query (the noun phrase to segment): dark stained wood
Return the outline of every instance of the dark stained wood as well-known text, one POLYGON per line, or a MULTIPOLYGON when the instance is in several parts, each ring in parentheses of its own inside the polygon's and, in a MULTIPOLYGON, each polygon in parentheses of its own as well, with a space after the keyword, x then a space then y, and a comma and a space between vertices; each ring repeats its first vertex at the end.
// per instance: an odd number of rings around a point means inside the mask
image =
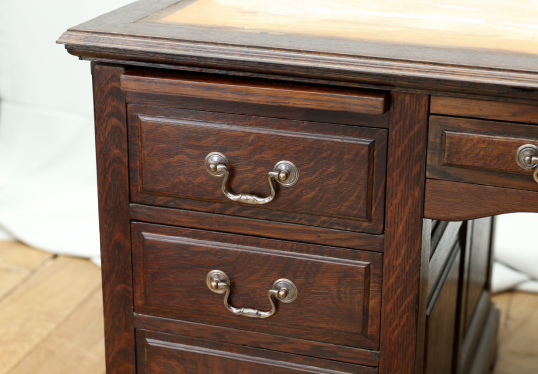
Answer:
POLYGON ((467 373, 472 374, 488 374, 492 372, 493 366, 495 361, 497 344, 497 338, 499 323, 500 313, 498 309, 494 308, 493 304, 489 304, 491 305, 484 329, 482 333, 471 365, 467 373))
POLYGON ((225 234, 137 223, 132 226, 133 255, 135 287, 135 310, 139 313, 235 328, 257 332, 362 348, 375 349, 379 348, 379 324, 381 273, 381 254, 353 250, 349 250, 225 234), (270 310, 267 293, 277 279, 287 278, 293 281, 298 289, 298 297, 292 304, 277 303, 277 313, 267 319, 254 319, 235 315, 223 307, 223 296, 209 290, 205 281, 206 274, 213 269, 223 270, 230 278, 232 291, 230 298, 231 306, 270 310))
POLYGON ((469 269, 473 229, 474 220, 464 222, 460 231, 460 238, 459 243, 461 250, 460 272, 459 289, 459 296, 458 309, 456 313, 457 329, 456 333, 454 362, 458 363, 455 370, 456 374, 460 372, 460 368, 463 357, 463 344, 466 333, 465 323, 467 306, 467 298, 469 286, 469 269))
POLYGON ((69 53, 89 60, 131 64, 139 63, 170 68, 178 65, 199 66, 211 69, 242 70, 247 72, 271 75, 289 75, 317 79, 349 82, 373 86, 387 90, 395 87, 424 92, 447 93, 460 93, 505 98, 516 98, 536 100, 538 93, 538 87, 536 74, 524 72, 510 72, 487 69, 414 62, 403 62, 364 57, 354 57, 350 59, 340 56, 323 56, 312 54, 308 56, 311 62, 308 68, 296 63, 304 58, 303 53, 285 52, 247 51, 253 54, 242 55, 240 48, 231 47, 225 55, 219 46, 203 45, 181 42, 160 42, 160 46, 172 54, 154 54, 145 40, 121 40, 121 48, 111 48, 107 36, 73 32, 59 39, 58 43, 65 44, 69 53))
POLYGON ((121 79, 122 90, 144 93, 169 95, 255 104, 261 104, 332 111, 354 112, 381 115, 385 113, 389 104, 387 92, 366 91, 350 88, 302 84, 288 82, 247 78, 228 77, 208 74, 154 70, 134 69, 125 73, 121 79))
POLYGON ((387 197, 385 243, 383 267, 383 280, 380 373, 412 373, 415 359, 418 300, 422 236, 422 229, 427 132, 428 97, 422 95, 394 93, 392 97, 387 172, 387 197))
POLYGON ((532 171, 526 170, 522 170, 517 163, 505 156, 516 154, 513 149, 517 150, 522 145, 527 144, 538 143, 537 139, 507 137, 449 131, 445 131, 444 156, 444 165, 465 167, 476 169, 516 173, 521 173, 532 174, 532 171))
POLYGON ((538 212, 538 193, 533 191, 526 191, 497 187, 479 185, 447 181, 427 179, 426 183, 424 216, 427 218, 442 220, 465 220, 474 219, 508 213, 519 212, 538 212))
POLYGON ((487 289, 488 283, 489 267, 492 260, 491 236, 492 234, 492 217, 487 217, 473 221, 472 232, 469 245, 469 262, 466 271, 468 272, 467 279, 466 303, 465 310, 465 318, 462 322, 465 331, 467 331, 469 325, 473 314, 475 310, 482 292, 487 289))
POLYGON ((215 112, 220 112, 236 114, 243 114, 267 117, 273 117, 321 122, 369 127, 388 128, 388 121, 389 117, 388 113, 381 115, 374 115, 368 114, 336 111, 321 110, 313 108, 306 108, 288 107, 275 105, 255 104, 217 100, 211 100, 188 97, 180 97, 168 95, 140 93, 127 91, 126 96, 127 102, 132 104, 158 106, 173 108, 196 110, 207 110, 215 112))
POLYGON ((430 110, 431 114, 438 114, 462 117, 480 118, 503 121, 528 123, 531 124, 538 124, 538 103, 534 105, 496 101, 480 100, 454 97, 432 96, 430 110))
POLYGON ((474 354, 479 343, 481 335, 487 320, 491 306, 490 299, 490 295, 488 290, 483 290, 476 308, 468 328, 465 332, 461 346, 461 351, 459 364, 459 373, 467 373, 471 364, 472 364, 474 354))
POLYGON ((166 374, 170 373, 187 374, 212 373, 219 374, 241 374, 245 373, 268 374, 287 374, 302 373, 325 374, 347 373, 354 374, 373 374, 377 372, 375 368, 312 358, 303 356, 292 355, 236 345, 232 342, 224 343, 213 342, 186 337, 141 330, 137 330, 137 352, 139 373, 166 374))
MULTIPOLYGON (((340 76, 339 80, 329 79, 323 79, 319 77, 309 76, 308 77, 288 75, 282 75, 225 69, 183 65, 159 63, 146 61, 123 60, 118 58, 114 59, 80 56, 79 59, 85 61, 90 61, 94 63, 116 64, 149 69, 163 69, 175 71, 183 71, 213 74, 219 74, 229 76, 238 76, 294 82, 312 84, 318 84, 345 87, 351 87, 361 89, 383 91, 414 93, 421 92, 429 94, 433 96, 443 96, 474 100, 490 101, 519 104, 534 106, 538 105, 538 101, 527 93, 523 93, 523 95, 512 92, 510 96, 506 96, 507 92, 498 86, 491 91, 486 95, 475 86, 475 94, 463 92, 472 92, 470 91, 460 90, 460 92, 442 92, 446 89, 445 85, 432 83, 424 79, 422 88, 408 88, 391 83, 389 87, 386 82, 381 82, 373 83, 357 81, 355 76, 350 76, 343 80, 340 76)), ((135 96, 157 96, 153 95, 131 93, 127 93, 127 98, 135 96)), ((387 113, 382 116, 375 115, 355 114, 355 115, 375 117, 379 119, 385 117, 387 113)), ((389 127, 388 126, 376 126, 378 127, 389 127)), ((371 78, 376 77, 373 74, 371 78)), ((509 91, 513 88, 507 88, 509 91)), ((338 121, 334 123, 342 123, 338 121)), ((286 108, 289 110, 293 108, 286 108)))
POLYGON ((538 146, 538 126, 447 117, 431 116, 429 134, 427 178, 450 180, 538 191, 538 185, 533 178, 533 170, 525 170, 519 167, 515 159, 517 149, 521 146, 527 144, 533 144, 538 146))
POLYGON ((437 221, 432 221, 431 239, 430 237, 431 244, 431 248, 430 257, 427 259, 430 260, 434 256, 435 252, 438 248, 439 243, 443 237, 445 231, 450 224, 450 222, 446 221, 437 221))
POLYGON ((426 332, 426 347, 424 373, 429 374, 451 374, 455 363, 453 362, 454 348, 454 342, 456 334, 456 315, 458 296, 458 288, 460 261, 460 250, 457 246, 452 253, 443 275, 433 293, 433 297, 429 303, 427 311, 426 332))
POLYGON ((379 360, 379 353, 375 351, 323 343, 274 335, 266 334, 189 322, 136 314, 133 319, 136 328, 149 330, 225 343, 231 342, 235 344, 281 352, 351 363, 369 366, 378 366, 379 360))
POLYGON ((126 106, 124 93, 120 89, 120 75, 124 72, 124 68, 104 65, 95 65, 92 70, 93 78, 97 164, 98 193, 104 308, 106 360, 107 373, 135 373, 134 330, 131 319, 133 302, 130 231, 128 162, 126 106))
POLYGON ((383 217, 386 147, 386 130, 260 117, 241 116, 229 114, 129 105, 130 166, 131 170, 131 198, 133 202, 277 221, 347 230, 363 231, 377 234, 383 232, 383 217), (297 166, 300 176, 297 184, 291 187, 277 187, 277 197, 269 204, 255 206, 230 201, 221 191, 222 179, 212 176, 204 168, 204 158, 211 152, 223 152, 230 162, 231 176, 227 188, 236 193, 245 193, 269 196, 267 174, 279 160, 289 160, 297 166))
POLYGON ((428 274, 428 280, 427 295, 430 297, 443 272, 447 265, 450 256, 453 252, 454 246, 457 242, 459 238, 458 234, 461 227, 462 222, 458 221, 456 222, 452 222, 446 227, 440 240, 435 248, 432 248, 433 255, 429 261, 428 274))
POLYGON ((433 221, 428 219, 423 219, 422 249, 421 250, 420 280, 418 295, 419 299, 418 308, 416 343, 415 374, 424 374, 424 359, 426 335, 426 314, 428 297, 428 293, 427 289, 428 285, 429 267, 430 253, 432 249, 431 243, 432 239, 433 221))
POLYGON ((382 252, 384 247, 384 236, 368 234, 357 232, 329 229, 300 225, 260 220, 177 209, 130 204, 131 220, 154 223, 233 233, 277 239, 291 240, 301 242, 372 251, 382 252))

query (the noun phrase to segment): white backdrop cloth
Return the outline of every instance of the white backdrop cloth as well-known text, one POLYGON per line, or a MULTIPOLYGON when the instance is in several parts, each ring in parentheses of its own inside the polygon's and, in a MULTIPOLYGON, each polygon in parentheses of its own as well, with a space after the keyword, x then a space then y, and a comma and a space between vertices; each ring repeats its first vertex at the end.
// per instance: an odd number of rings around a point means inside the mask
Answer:
POLYGON ((510 289, 515 288, 519 290, 530 292, 538 292, 538 214, 534 213, 519 213, 515 214, 507 214, 496 217, 496 226, 494 242, 495 258, 497 262, 493 268, 492 289, 493 292, 499 292, 510 289))
POLYGON ((89 63, 80 61, 55 42, 66 29, 131 2, 124 0, 101 0, 89 1, 55 0, 40 1, 0 0, 0 218, 1 238, 7 239, 13 237, 40 249, 58 253, 89 257, 95 260, 99 258, 99 243, 93 117, 91 76, 89 63))
MULTIPOLYGON (((99 242, 91 80, 89 63, 80 61, 66 52, 63 46, 54 43, 67 28, 129 3, 129 0, 102 0, 84 1, 62 0, 0 0, 0 238, 16 238, 35 247, 52 252, 99 259, 99 242)), ((526 290, 538 290, 538 273, 538 247, 537 243, 538 215, 524 214, 501 216, 498 222, 496 240, 496 258, 505 265, 496 265, 493 274, 494 290, 503 290, 515 287, 526 290)))

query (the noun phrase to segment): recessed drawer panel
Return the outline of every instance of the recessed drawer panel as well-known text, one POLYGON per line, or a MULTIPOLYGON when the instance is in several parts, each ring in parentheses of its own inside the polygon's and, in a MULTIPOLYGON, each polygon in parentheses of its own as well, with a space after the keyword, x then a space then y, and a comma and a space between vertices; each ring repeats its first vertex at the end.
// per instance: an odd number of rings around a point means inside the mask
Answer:
POLYGON ((342 363, 330 360, 325 360, 304 356, 294 355, 236 345, 232 341, 227 344, 175 335, 166 334, 143 330, 137 330, 137 373, 142 374, 206 374, 214 373, 237 374, 303 374, 307 373, 316 374, 374 374, 378 372, 376 368, 372 367, 342 363))
POLYGON ((157 205, 331 228, 379 233, 383 231, 383 214, 386 149, 386 130, 270 118, 141 106, 129 106, 131 181, 131 197, 134 202, 157 205))
POLYGON ((217 233, 136 223, 132 225, 135 299, 135 312, 144 314, 307 340, 367 349, 377 349, 379 345, 379 320, 382 255, 375 253, 217 233))
POLYGON ((533 176, 534 168, 523 169, 517 162, 516 156, 520 147, 529 146, 531 150, 535 147, 538 158, 538 126, 502 122, 435 116, 430 116, 427 176, 429 178, 451 180, 529 190, 538 190, 538 183, 533 176))

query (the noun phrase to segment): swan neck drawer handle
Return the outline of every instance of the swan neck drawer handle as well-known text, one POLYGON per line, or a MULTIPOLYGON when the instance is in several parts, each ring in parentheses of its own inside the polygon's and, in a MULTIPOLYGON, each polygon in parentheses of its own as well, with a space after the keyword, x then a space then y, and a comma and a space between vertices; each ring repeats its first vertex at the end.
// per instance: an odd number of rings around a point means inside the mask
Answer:
POLYGON ((538 147, 529 143, 518 148, 516 155, 516 161, 520 167, 527 170, 530 169, 535 169, 533 175, 534 179, 538 184, 538 147))
POLYGON ((262 311, 250 308, 237 308, 229 304, 228 300, 230 295, 230 281, 227 275, 223 272, 219 270, 211 270, 206 277, 206 284, 211 291, 220 294, 225 294, 224 299, 224 306, 231 312, 236 315, 240 315, 252 318, 267 318, 271 316, 276 312, 276 308, 273 297, 284 303, 291 303, 296 299, 298 291, 293 282, 287 279, 279 279, 273 283, 273 288, 268 291, 267 295, 271 305, 271 311, 262 311))
POLYGON ((299 177, 299 173, 297 167, 292 163, 288 161, 280 161, 275 165, 273 171, 268 172, 268 180, 271 191, 270 195, 265 198, 249 194, 234 194, 227 190, 227 184, 230 174, 230 169, 228 160, 224 154, 217 152, 212 152, 207 155, 205 159, 205 167, 208 173, 216 177, 223 177, 222 186, 222 190, 225 196, 231 200, 248 204, 266 204, 270 202, 274 199, 276 194, 273 181, 274 179, 281 185, 287 187, 293 186, 297 181, 299 177))

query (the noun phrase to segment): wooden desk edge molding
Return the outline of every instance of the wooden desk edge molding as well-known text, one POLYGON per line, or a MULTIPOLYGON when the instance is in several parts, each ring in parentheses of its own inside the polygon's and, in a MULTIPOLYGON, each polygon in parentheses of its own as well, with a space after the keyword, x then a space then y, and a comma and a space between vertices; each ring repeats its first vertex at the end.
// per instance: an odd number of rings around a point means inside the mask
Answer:
POLYGON ((98 179, 107 373, 185 372, 288 374, 300 373, 465 374, 490 371, 495 357, 498 314, 490 300, 493 223, 491 216, 513 212, 538 212, 538 171, 538 84, 536 15, 538 4, 516 0, 507 5, 475 0, 456 10, 437 1, 374 2, 340 0, 317 8, 305 0, 286 3, 206 0, 141 0, 67 30, 58 41, 68 52, 92 63, 98 179))

